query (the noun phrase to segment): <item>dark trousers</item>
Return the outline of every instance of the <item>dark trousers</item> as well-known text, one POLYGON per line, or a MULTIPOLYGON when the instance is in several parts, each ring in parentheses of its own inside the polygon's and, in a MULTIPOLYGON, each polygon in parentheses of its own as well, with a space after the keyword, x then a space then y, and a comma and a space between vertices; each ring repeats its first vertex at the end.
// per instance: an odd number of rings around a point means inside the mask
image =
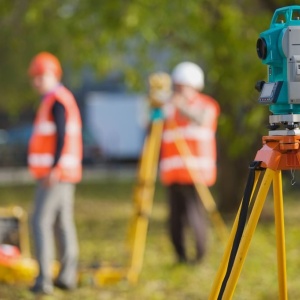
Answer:
POLYGON ((196 249, 196 255, 195 260, 200 260, 206 252, 207 230, 207 224, 204 209, 201 203, 200 203, 198 194, 194 185, 187 185, 173 184, 167 187, 167 194, 170 210, 169 221, 171 240, 179 261, 187 261, 187 256, 185 244, 185 237, 184 233, 186 225, 189 225, 192 230, 194 236, 196 249))

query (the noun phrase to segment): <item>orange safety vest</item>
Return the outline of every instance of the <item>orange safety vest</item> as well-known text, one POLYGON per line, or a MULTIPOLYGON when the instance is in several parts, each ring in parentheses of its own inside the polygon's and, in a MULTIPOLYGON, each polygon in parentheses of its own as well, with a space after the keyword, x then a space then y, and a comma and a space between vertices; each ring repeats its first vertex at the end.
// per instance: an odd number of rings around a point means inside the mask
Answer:
POLYGON ((80 181, 82 176, 82 124, 79 110, 75 99, 70 91, 61 85, 44 97, 38 109, 33 128, 33 132, 29 142, 28 159, 28 163, 29 169, 34 178, 39 179, 48 175, 52 168, 54 160, 56 141, 56 129, 52 112, 52 109, 55 101, 59 101, 65 108, 66 120, 66 127, 64 143, 61 155, 57 164, 54 168, 58 172, 60 180, 62 181, 75 183, 80 181))
POLYGON ((210 110, 211 118, 206 124, 199 125, 182 115, 173 105, 169 104, 169 112, 166 116, 162 138, 160 166, 160 176, 163 184, 168 185, 175 183, 182 184, 192 184, 193 180, 190 174, 189 169, 197 176, 196 181, 211 187, 215 182, 217 173, 216 166, 216 159, 217 155, 215 134, 217 126, 217 119, 220 112, 219 104, 212 98, 206 95, 199 93, 196 97, 188 101, 189 107, 196 111, 210 110), (179 137, 185 141, 189 149, 190 155, 185 155, 184 160, 181 156, 175 142, 179 137))

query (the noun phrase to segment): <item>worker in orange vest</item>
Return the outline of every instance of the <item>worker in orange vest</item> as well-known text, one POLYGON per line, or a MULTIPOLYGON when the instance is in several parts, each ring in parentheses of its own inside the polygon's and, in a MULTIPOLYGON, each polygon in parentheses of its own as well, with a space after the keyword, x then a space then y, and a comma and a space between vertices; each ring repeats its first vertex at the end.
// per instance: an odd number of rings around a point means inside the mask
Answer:
POLYGON ((33 87, 42 97, 36 115, 28 149, 28 166, 31 173, 37 183, 32 221, 33 232, 36 256, 39 267, 39 274, 31 290, 33 293, 52 294, 54 285, 62 289, 70 290, 75 288, 77 283, 77 271, 78 245, 73 216, 73 208, 75 185, 81 180, 82 174, 82 125, 80 113, 75 99, 72 94, 61 82, 62 70, 59 60, 49 52, 41 52, 32 59, 28 71, 33 87), (52 266, 54 259, 54 237, 58 243, 58 256, 60 263, 60 269, 57 279, 53 282, 52 266))
POLYGON ((182 62, 175 67, 171 75, 174 92, 169 101, 164 105, 163 109, 165 116, 165 121, 162 139, 161 149, 160 174, 162 182, 166 187, 170 211, 169 219, 171 240, 179 262, 200 261, 204 255, 206 250, 207 232, 207 225, 203 207, 199 199, 194 183, 195 178, 191 177, 190 169, 193 173, 198 175, 196 180, 207 186, 213 185, 216 180, 216 143, 215 134, 217 126, 217 121, 220 111, 218 103, 211 97, 200 92, 204 87, 204 74, 201 68, 197 65, 191 62, 182 62), (186 222, 190 225, 195 238, 196 248, 194 259, 188 259, 184 239, 184 233, 186 222), (186 153, 183 158, 176 145, 176 141, 179 137, 183 139, 188 146, 190 154, 186 153))

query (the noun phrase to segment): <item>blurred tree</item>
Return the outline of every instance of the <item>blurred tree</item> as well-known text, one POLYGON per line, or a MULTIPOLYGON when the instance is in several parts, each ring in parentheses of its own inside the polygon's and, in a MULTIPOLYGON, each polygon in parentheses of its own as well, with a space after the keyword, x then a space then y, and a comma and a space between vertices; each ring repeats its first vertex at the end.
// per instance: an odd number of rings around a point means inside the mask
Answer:
POLYGON ((28 64, 32 56, 42 50, 50 51, 57 55, 67 68, 74 71, 68 75, 69 84, 73 87, 80 85, 82 67, 89 64, 101 78, 114 71, 120 71, 124 73, 128 85, 133 89, 146 90, 145 78, 149 73, 159 70, 170 71, 175 64, 184 60, 191 60, 201 65, 206 73, 206 92, 218 99, 222 110, 218 133, 219 155, 219 175, 218 186, 220 207, 224 210, 232 210, 240 201, 248 171, 247 166, 254 157, 261 144, 260 136, 267 133, 264 127, 267 123, 268 109, 257 104, 258 93, 253 89, 256 81, 265 78, 266 70, 257 57, 255 48, 258 34, 268 28, 274 9, 288 4, 283 0, 158 0, 134 0, 130 1, 114 0, 109 1, 89 0, 12 0, 2 2, 0 9, 0 55, 1 67, 0 80, 1 94, 0 109, 13 118, 17 118, 25 110, 31 110, 35 103, 26 73, 28 64))

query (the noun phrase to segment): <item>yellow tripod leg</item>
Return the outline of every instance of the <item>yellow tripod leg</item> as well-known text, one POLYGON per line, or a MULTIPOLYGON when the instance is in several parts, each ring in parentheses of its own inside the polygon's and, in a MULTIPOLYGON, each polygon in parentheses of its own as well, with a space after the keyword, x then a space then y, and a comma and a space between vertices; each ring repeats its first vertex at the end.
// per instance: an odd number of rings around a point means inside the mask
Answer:
POLYGON ((276 235, 277 257, 278 275, 279 299, 288 299, 287 292, 287 285, 286 262, 285 240, 284 223, 284 218, 283 199, 282 186, 281 171, 277 171, 274 176, 273 186, 274 208, 275 219, 276 235))
POLYGON ((155 187, 155 183, 157 172, 163 125, 163 120, 154 120, 151 125, 150 133, 146 139, 143 150, 138 175, 138 182, 136 187, 134 196, 135 212, 132 223, 130 236, 131 238, 130 244, 131 260, 127 275, 128 282, 136 283, 142 267, 145 248, 149 217, 152 210, 153 198, 155 187))
MULTIPOLYGON (((234 221, 233 225, 229 238, 223 257, 217 273, 214 282, 212 286, 211 293, 209 299, 209 300, 213 300, 217 299, 222 283, 222 281, 226 273, 227 266, 229 259, 233 243, 237 228, 239 216, 240 215, 241 205, 240 206, 237 215, 234 221)), ((255 190, 261 173, 261 171, 256 171, 255 176, 254 183, 251 195, 250 203, 251 203, 253 196, 255 190)))
POLYGON ((223 295, 223 299, 232 299, 233 293, 235 289, 237 282, 239 276, 247 254, 250 245, 251 239, 253 235, 261 213, 264 203, 270 187, 272 181, 275 175, 275 171, 266 168, 266 172, 261 183, 254 205, 243 235, 241 240, 232 270, 223 295))
POLYGON ((207 211, 212 222, 215 226, 218 235, 220 239, 224 241, 224 243, 226 242, 228 235, 228 231, 226 225, 217 209, 217 207, 215 203, 212 195, 209 190, 205 185, 196 182, 195 186, 198 194, 206 210, 207 211))
POLYGON ((129 225, 129 232, 127 238, 129 253, 129 262, 127 268, 102 267, 94 273, 94 279, 99 285, 112 284, 125 278, 131 283, 136 283, 142 267, 145 248, 149 217, 151 213, 157 172, 163 124, 162 120, 157 119, 152 122, 150 130, 144 142, 142 153, 140 158, 137 176, 137 183, 135 187, 133 198, 134 206, 134 213, 129 225))

